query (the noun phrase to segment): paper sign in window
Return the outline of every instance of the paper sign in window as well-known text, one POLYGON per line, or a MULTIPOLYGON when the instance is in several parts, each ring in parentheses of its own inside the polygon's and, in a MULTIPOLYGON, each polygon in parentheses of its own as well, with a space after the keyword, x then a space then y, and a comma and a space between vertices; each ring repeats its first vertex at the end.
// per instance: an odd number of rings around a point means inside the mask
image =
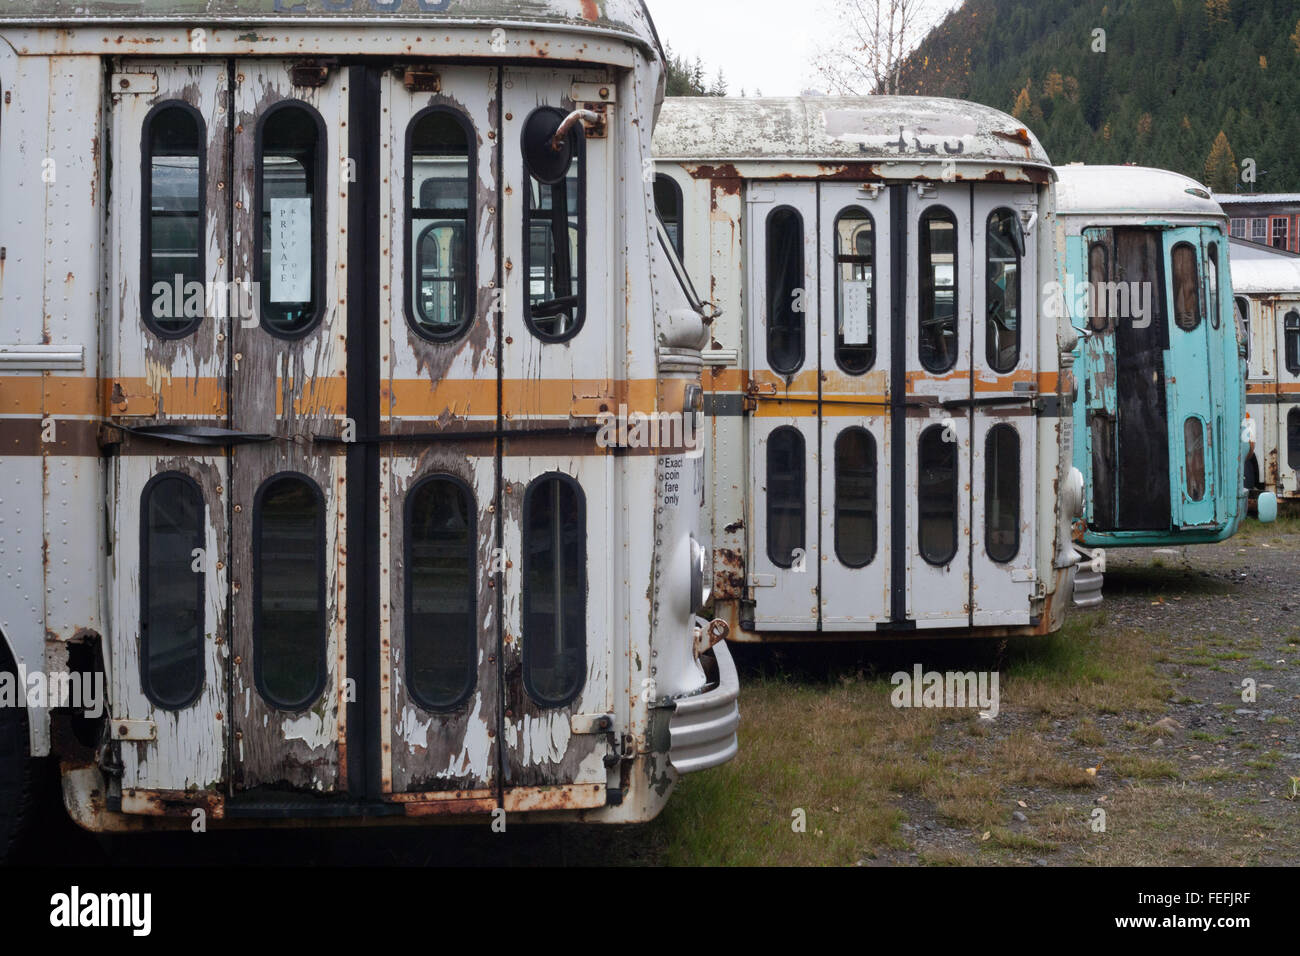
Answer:
POLYGON ((311 301, 312 198, 271 198, 271 301, 275 303, 303 303, 311 301))
POLYGON ((866 280, 859 281, 847 281, 842 284, 842 334, 844 345, 865 345, 871 342, 871 282, 866 280))

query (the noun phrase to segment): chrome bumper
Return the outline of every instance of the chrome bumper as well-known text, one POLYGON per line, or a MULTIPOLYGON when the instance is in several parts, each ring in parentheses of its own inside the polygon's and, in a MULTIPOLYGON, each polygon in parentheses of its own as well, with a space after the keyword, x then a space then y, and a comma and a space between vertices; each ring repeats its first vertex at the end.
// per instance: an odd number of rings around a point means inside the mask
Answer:
POLYGON ((725 640, 705 654, 714 658, 717 666, 717 685, 701 694, 676 699, 670 723, 670 762, 679 775, 706 770, 730 761, 738 752, 739 711, 738 707, 739 687, 738 675, 725 640))

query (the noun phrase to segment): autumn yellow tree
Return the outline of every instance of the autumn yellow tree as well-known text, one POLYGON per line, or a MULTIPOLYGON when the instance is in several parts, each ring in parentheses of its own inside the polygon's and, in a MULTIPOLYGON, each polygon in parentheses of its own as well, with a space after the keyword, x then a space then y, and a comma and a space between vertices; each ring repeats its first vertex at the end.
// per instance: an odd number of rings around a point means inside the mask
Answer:
POLYGON ((1221 192, 1231 192, 1235 186, 1238 174, 1238 168, 1233 151, 1224 132, 1221 130, 1214 142, 1205 164, 1205 181, 1213 190, 1221 192))
POLYGON ((1300 53, 1300 20, 1298 20, 1294 31, 1290 38, 1292 43, 1299 55, 1300 53))
POLYGON ((1030 114, 1032 104, 1028 88, 1027 86, 1019 92, 1012 110, 1012 115, 1018 119, 1023 119, 1030 114))
POLYGON ((1227 24, 1231 6, 1231 0, 1206 0, 1205 7, 1208 18, 1212 23, 1219 24, 1227 24))
POLYGON ((1062 75, 1055 71, 1050 71, 1047 76, 1044 88, 1044 94, 1052 99, 1056 99, 1064 94, 1064 87, 1062 75))

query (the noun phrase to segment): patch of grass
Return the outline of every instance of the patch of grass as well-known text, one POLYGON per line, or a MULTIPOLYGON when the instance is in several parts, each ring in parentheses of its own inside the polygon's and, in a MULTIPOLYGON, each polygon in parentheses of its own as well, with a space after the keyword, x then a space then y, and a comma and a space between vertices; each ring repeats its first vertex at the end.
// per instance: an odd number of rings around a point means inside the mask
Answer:
POLYGON ((1173 761, 1162 758, 1153 758, 1130 754, 1125 754, 1110 759, 1109 766, 1114 773, 1123 777, 1141 780, 1164 779, 1178 779, 1180 770, 1173 761))
POLYGON ((1102 746, 1106 743, 1106 739, 1094 722, 1088 718, 1084 718, 1071 734, 1073 741, 1081 746, 1097 748, 1102 746))
POLYGON ((1094 614, 1073 616, 1059 634, 1026 643, 1010 643, 1001 689, 1004 707, 1015 706, 1059 718, 1083 713, 1162 712, 1173 691, 1167 679, 1157 671, 1151 658, 1158 644, 1150 634, 1131 630, 1117 631, 1103 628, 1104 616, 1094 614))

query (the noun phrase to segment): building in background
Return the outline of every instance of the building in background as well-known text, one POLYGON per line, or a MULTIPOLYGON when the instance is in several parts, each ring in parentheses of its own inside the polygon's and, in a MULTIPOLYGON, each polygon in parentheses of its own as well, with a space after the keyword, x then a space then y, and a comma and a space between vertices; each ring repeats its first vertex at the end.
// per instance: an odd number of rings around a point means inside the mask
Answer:
POLYGON ((1216 193, 1214 197, 1229 215, 1232 238, 1293 252, 1300 252, 1300 193, 1272 193, 1228 194, 1216 193))

